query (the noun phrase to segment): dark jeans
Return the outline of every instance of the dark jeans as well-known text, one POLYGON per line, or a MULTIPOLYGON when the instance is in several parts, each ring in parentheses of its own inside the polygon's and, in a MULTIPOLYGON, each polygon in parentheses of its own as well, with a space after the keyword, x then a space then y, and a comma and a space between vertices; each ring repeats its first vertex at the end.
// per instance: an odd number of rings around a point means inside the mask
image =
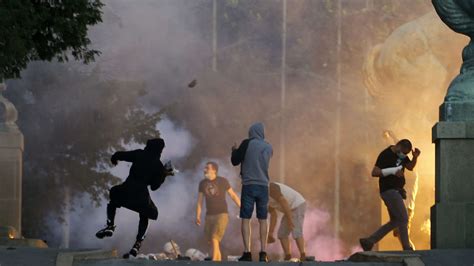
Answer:
POLYGON ((404 250, 412 250, 410 243, 408 232, 408 216, 406 208, 402 197, 397 190, 392 189, 381 193, 381 196, 386 206, 389 213, 390 218, 389 222, 382 226, 374 233, 368 238, 374 244, 380 241, 383 237, 396 228, 399 228, 400 238, 404 250))
POLYGON ((254 209, 255 204, 256 206, 257 218, 261 220, 267 219, 268 213, 268 209, 269 195, 268 186, 258 185, 244 185, 242 188, 241 199, 240 218, 245 219, 251 219, 254 209))

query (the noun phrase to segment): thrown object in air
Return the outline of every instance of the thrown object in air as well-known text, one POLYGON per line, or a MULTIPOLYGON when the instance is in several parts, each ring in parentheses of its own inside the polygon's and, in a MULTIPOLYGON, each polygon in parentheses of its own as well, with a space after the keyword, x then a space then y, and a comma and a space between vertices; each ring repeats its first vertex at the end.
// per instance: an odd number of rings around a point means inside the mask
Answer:
POLYGON ((193 79, 188 85, 189 88, 194 88, 197 84, 197 80, 195 79, 193 79))

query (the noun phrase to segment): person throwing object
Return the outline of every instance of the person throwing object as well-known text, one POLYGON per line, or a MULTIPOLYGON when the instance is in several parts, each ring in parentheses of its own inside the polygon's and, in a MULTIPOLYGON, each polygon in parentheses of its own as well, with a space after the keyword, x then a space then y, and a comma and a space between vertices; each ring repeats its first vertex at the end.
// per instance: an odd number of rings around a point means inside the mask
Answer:
POLYGON ((112 236, 116 227, 114 221, 117 208, 124 207, 138 213, 139 217, 138 233, 136 237, 136 241, 131 250, 122 257, 129 258, 130 255, 137 256, 138 252, 145 237, 148 226, 148 219, 157 220, 158 216, 158 210, 151 198, 148 189, 148 185, 154 191, 158 189, 169 175, 174 175, 174 170, 170 163, 164 166, 160 160, 162 152, 165 146, 164 140, 160 138, 147 140, 145 150, 123 151, 115 152, 111 158, 112 164, 117 165, 118 161, 126 161, 132 163, 128 177, 122 184, 112 187, 109 194, 110 200, 107 206, 107 220, 106 227, 100 230, 96 233, 96 237, 100 239, 112 236))
POLYGON ((236 144, 232 148, 231 161, 234 166, 241 165, 241 175, 242 183, 241 202, 240 217, 242 220, 241 228, 244 245, 244 252, 238 261, 252 261, 251 248, 251 233, 250 222, 255 206, 260 228, 260 239, 261 247, 259 255, 259 261, 266 262, 268 261, 266 250, 268 233, 268 225, 267 220, 268 212, 269 190, 269 177, 268 172, 270 159, 273 153, 272 146, 264 140, 264 125, 261 123, 254 123, 249 130, 249 138, 244 140, 237 149, 236 144))

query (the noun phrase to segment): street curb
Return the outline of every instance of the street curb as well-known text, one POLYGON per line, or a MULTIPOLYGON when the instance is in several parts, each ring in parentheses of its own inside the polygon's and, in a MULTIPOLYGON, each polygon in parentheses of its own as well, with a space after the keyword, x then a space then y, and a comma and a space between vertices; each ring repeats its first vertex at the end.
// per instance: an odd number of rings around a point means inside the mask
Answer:
POLYGON ((421 260, 421 256, 419 254, 411 253, 397 253, 375 252, 371 251, 369 252, 359 252, 353 255, 349 259, 349 261, 354 262, 386 262, 403 263, 404 266, 425 266, 424 262, 421 260))
POLYGON ((82 260, 99 259, 103 259, 116 258, 117 256, 117 250, 95 250, 91 251, 71 252, 59 252, 56 258, 56 266, 73 266, 74 260, 82 260))

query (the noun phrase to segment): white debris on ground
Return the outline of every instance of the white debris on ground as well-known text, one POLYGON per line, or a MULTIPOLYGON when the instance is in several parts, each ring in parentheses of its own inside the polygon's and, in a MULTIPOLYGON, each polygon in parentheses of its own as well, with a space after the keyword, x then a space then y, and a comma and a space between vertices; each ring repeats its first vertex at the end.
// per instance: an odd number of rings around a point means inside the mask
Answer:
POLYGON ((172 259, 176 259, 181 256, 181 253, 179 245, 176 244, 175 241, 171 240, 165 244, 163 248, 164 253, 166 254, 168 258, 172 259))
POLYGON ((204 261, 208 255, 204 253, 197 249, 192 248, 187 250, 184 257, 181 256, 180 247, 172 240, 164 244, 163 251, 165 251, 161 253, 139 254, 132 259, 147 260, 155 260, 159 261, 172 260, 176 260, 181 258, 185 258, 188 260, 197 261, 204 261))
POLYGON ((207 256, 209 255, 205 254, 199 250, 193 248, 186 250, 185 256, 190 258, 193 261, 204 261, 207 256))

